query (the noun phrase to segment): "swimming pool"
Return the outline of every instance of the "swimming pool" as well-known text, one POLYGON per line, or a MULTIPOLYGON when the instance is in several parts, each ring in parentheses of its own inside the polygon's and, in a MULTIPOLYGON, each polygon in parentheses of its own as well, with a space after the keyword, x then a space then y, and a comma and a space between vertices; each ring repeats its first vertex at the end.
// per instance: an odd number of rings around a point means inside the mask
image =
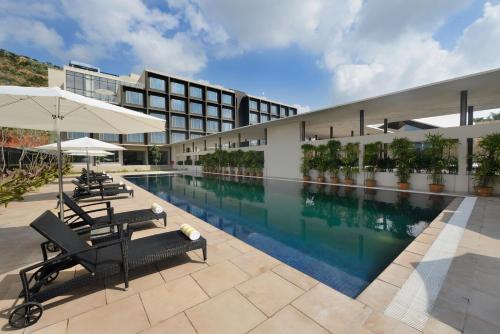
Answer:
POLYGON ((279 180, 212 176, 172 175, 134 175, 124 177, 135 184, 226 232, 349 296, 354 298, 389 265, 423 229, 452 201, 453 197, 324 185, 279 180))

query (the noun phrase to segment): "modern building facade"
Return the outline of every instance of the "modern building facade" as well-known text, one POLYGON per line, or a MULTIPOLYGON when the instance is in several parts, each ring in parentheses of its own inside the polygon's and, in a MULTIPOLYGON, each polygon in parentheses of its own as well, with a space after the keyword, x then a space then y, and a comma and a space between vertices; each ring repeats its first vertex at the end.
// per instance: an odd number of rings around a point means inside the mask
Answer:
MULTIPOLYGON (((343 146, 349 143, 359 143, 359 170, 363 171, 364 146, 369 143, 378 142, 388 146, 394 138, 406 137, 417 146, 424 142, 427 134, 441 134, 448 138, 458 139, 456 156, 457 160, 457 172, 443 175, 447 191, 457 193, 466 193, 473 192, 472 157, 478 138, 500 131, 500 123, 495 121, 474 123, 474 112, 500 108, 500 69, 484 72, 352 102, 309 112, 263 124, 257 124, 182 142, 171 144, 172 159, 180 169, 188 169, 198 172, 202 171, 200 166, 185 164, 186 160, 197 161, 202 155, 214 152, 214 148, 219 147, 229 150, 254 150, 264 152, 264 177, 297 180, 303 180, 300 169, 302 154, 301 146, 305 143, 316 145, 327 144, 330 139, 338 140, 343 146), (414 120, 459 113, 460 122, 458 126, 437 127, 414 120), (231 143, 239 142, 239 138, 250 138, 260 144, 253 147, 234 147, 231 143)), ((428 174, 424 169, 411 174, 410 182, 413 190, 424 191, 428 189, 428 174)), ((376 173, 377 184, 383 187, 396 187, 397 177, 393 171, 384 171, 376 173)), ((356 181, 357 185, 363 185, 366 177, 365 172, 358 172, 356 181)), ((500 193, 500 185, 496 184, 495 193, 500 193)))
MULTIPOLYGON (((72 139, 84 136, 89 136, 106 141, 122 145, 128 149, 108 158, 106 162, 128 165, 147 165, 151 163, 148 158, 148 148, 156 144, 163 153, 161 164, 169 164, 171 160, 170 153, 167 145, 190 139, 194 139, 252 124, 256 124, 297 114, 297 109, 293 106, 249 95, 244 92, 226 88, 221 86, 205 84, 147 69, 140 75, 119 76, 103 72, 97 67, 73 61, 61 70, 49 69, 49 86, 58 86, 75 93, 112 103, 166 120, 166 128, 164 132, 148 134, 117 135, 113 134, 65 133, 66 139, 72 139)), ((248 141, 240 144, 244 146, 253 144, 248 141)))

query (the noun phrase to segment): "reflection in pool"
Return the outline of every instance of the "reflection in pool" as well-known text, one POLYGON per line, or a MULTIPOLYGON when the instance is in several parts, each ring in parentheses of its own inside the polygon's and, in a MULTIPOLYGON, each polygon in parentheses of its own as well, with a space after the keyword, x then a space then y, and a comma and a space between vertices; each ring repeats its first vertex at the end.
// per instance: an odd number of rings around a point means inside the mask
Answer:
POLYGON ((310 184, 278 180, 208 176, 174 175, 146 175, 142 176, 127 176, 126 179, 207 222, 328 285, 352 297, 357 296, 451 201, 454 197, 406 193, 358 188, 310 184))

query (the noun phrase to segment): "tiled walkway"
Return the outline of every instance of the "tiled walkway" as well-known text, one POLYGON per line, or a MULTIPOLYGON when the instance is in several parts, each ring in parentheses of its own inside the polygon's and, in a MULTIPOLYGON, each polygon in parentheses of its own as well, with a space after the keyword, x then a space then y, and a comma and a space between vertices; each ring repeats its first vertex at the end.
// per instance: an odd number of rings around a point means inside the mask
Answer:
MULTIPOLYGON (((201 231, 208 241, 208 261, 204 264, 198 251, 174 258, 160 265, 146 267, 132 274, 129 291, 123 291, 120 277, 83 288, 71 295, 60 297, 45 303, 45 311, 41 320, 23 332, 52 333, 249 333, 419 333, 415 329, 384 315, 384 309, 376 307, 379 300, 392 300, 390 286, 397 290, 411 273, 413 264, 423 256, 433 239, 431 230, 390 266, 400 266, 381 277, 377 294, 354 300, 324 285, 143 190, 133 185, 136 195, 134 199, 112 200, 116 212, 147 207, 155 200, 168 211, 168 226, 165 231, 161 223, 147 223, 134 234, 134 238, 176 229, 183 223, 189 223, 201 231)), ((499 249, 500 225, 494 217, 500 217, 500 201, 479 199, 471 219, 473 224, 465 234, 442 290, 425 332, 444 333, 453 332, 452 328, 465 329, 472 333, 480 333, 479 328, 494 334, 500 325, 500 260, 499 249)), ((16 303, 16 297, 20 290, 18 268, 41 259, 39 243, 43 240, 27 225, 46 209, 54 209, 56 185, 52 184, 26 196, 26 201, 10 204, 8 209, 0 207, 0 330, 7 330, 8 309, 16 303)), ((79 274, 82 268, 61 273, 57 280, 63 280, 79 274)), ((66 182, 67 190, 72 187, 66 182)))

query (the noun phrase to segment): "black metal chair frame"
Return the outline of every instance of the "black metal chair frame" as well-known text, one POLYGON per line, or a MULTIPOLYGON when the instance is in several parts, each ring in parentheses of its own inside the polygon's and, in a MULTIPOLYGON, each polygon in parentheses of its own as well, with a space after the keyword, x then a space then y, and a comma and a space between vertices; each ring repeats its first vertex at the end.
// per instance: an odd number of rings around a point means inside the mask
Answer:
POLYGON ((130 197, 134 197, 134 189, 128 190, 124 187, 123 188, 117 187, 107 187, 103 185, 95 186, 90 186, 90 187, 75 180, 71 181, 76 187, 73 192, 73 197, 75 200, 100 196, 102 200, 106 196, 115 196, 121 194, 128 193, 130 197))
POLYGON ((41 244, 43 258, 42 262, 23 268, 19 273, 23 289, 20 296, 24 297, 24 303, 15 307, 9 315, 9 324, 14 328, 24 328, 36 323, 41 317, 43 313, 43 302, 103 278, 122 273, 126 290, 129 285, 129 270, 146 265, 159 262, 173 256, 179 255, 197 249, 202 249, 204 262, 207 258, 207 241, 202 237, 195 241, 191 241, 179 231, 168 232, 130 241, 130 234, 124 232, 122 224, 111 224, 118 229, 116 239, 96 244, 92 246, 86 245, 84 249, 70 251, 54 237, 39 229, 40 223, 52 225, 60 223, 63 230, 63 234, 76 233, 60 220, 50 211, 46 211, 30 225, 49 240, 41 244), (56 279, 59 271, 73 267, 78 264, 86 268, 89 272, 59 284, 53 285, 49 283, 56 279), (98 257, 99 251, 116 245, 120 245, 121 257, 118 263, 109 264, 110 260, 105 257, 100 264, 98 257), (46 247, 49 242, 55 244, 63 251, 58 255, 49 259, 47 255, 46 247), (83 253, 95 252, 95 262, 91 264, 83 260, 83 253), (147 253, 140 252, 153 243, 154 250, 147 253), (169 245, 156 246, 164 240, 176 241, 169 245), (129 256, 131 250, 136 254, 132 260, 129 256))

